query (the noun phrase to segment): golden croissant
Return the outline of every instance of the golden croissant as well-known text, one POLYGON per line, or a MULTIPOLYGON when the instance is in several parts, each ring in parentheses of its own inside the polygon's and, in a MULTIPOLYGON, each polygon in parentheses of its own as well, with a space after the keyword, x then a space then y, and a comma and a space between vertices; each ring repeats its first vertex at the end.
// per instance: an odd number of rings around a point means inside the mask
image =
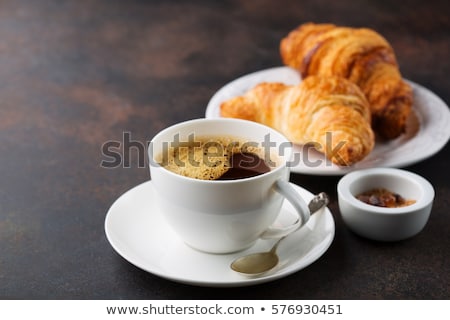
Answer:
POLYGON ((331 75, 345 77, 359 86, 367 97, 370 105, 372 116, 372 125, 375 131, 382 137, 388 139, 396 138, 406 130, 406 123, 412 108, 412 88, 402 79, 393 49, 390 45, 381 35, 370 29, 360 28, 338 27, 332 24, 319 24, 307 23, 290 32, 280 43, 280 52, 284 64, 298 69, 303 77, 311 75, 331 75))
POLYGON ((241 96, 232 98, 222 103, 220 107, 221 116, 245 119, 261 123, 276 129, 284 134, 291 142, 299 144, 311 144, 333 162, 339 165, 351 165, 363 159, 374 148, 374 135, 370 125, 371 117, 369 106, 367 100, 359 87, 344 78, 334 77, 310 76, 302 81, 299 85, 287 85, 280 83, 261 83, 241 96))

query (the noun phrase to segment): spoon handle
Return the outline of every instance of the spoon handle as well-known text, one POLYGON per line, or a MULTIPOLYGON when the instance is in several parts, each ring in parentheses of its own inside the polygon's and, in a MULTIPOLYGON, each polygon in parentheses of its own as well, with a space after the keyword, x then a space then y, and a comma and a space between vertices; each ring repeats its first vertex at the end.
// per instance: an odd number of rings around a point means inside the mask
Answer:
POLYGON ((318 194, 309 202, 308 206, 310 211, 310 214, 312 214, 316 212, 329 203, 329 199, 328 195, 324 192, 322 192, 318 194))
MULTIPOLYGON (((322 192, 318 194, 309 202, 308 207, 310 211, 310 215, 314 214, 315 213, 327 205, 328 205, 329 201, 329 197, 328 196, 325 192, 322 192)), ((270 250, 270 252, 275 253, 276 250, 281 241, 289 235, 289 234, 278 239, 270 250)))

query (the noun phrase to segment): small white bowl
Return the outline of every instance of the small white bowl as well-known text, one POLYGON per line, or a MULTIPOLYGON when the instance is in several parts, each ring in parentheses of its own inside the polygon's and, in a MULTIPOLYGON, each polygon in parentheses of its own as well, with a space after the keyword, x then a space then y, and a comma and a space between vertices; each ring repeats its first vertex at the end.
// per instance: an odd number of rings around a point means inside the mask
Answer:
POLYGON ((431 184, 421 176, 404 170, 389 168, 375 168, 351 172, 343 177, 337 185, 339 208, 345 224, 354 232, 366 238, 382 241, 396 241, 406 239, 415 235, 423 229, 427 222, 430 214, 435 193, 431 184), (368 204, 357 199, 355 196, 375 188, 383 188, 401 195, 405 199, 415 200, 416 202, 407 206, 392 208, 380 207, 368 204))

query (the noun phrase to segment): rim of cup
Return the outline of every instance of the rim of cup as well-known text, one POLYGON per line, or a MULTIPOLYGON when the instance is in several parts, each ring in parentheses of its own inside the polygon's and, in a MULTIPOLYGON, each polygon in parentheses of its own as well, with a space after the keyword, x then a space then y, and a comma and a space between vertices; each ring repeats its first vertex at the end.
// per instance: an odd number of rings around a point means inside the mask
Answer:
MULTIPOLYGON (((257 179, 262 179, 269 175, 275 174, 279 171, 285 169, 292 156, 293 148, 292 142, 291 142, 282 134, 276 130, 265 125, 252 121, 242 119, 228 118, 216 118, 212 119, 208 118, 199 118, 184 121, 172 125, 161 130, 152 138, 148 147, 148 155, 150 163, 150 167, 160 168, 170 175, 175 176, 181 179, 186 179, 200 183, 219 183, 224 184, 231 183, 235 183, 243 181, 249 181, 257 179), (193 126, 192 133, 195 133, 195 125, 205 123, 213 124, 216 123, 231 123, 248 126, 261 129, 262 130, 266 130, 268 134, 277 136, 277 140, 283 140, 283 155, 275 154, 282 161, 275 167, 271 167, 270 171, 255 176, 229 180, 208 180, 198 179, 181 175, 173 172, 167 169, 155 160, 155 154, 153 149, 153 145, 157 139, 172 132, 176 134, 177 130, 187 126, 193 126)), ((206 135, 217 136, 224 135, 235 136, 239 138, 247 139, 247 137, 232 133, 216 133, 212 132, 210 133, 201 134, 200 136, 208 136, 206 135)), ((251 128, 249 128, 249 135, 251 135, 251 128)), ((171 141, 163 141, 167 143, 171 141)))

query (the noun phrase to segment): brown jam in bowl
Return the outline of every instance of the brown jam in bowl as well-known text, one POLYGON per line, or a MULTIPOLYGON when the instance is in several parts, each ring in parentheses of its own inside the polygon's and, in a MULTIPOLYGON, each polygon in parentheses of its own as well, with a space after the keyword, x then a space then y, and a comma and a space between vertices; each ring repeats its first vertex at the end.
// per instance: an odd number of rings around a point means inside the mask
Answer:
POLYGON ((381 207, 392 208, 402 207, 410 205, 416 202, 415 200, 411 200, 405 199, 400 195, 398 194, 383 188, 375 188, 368 191, 362 193, 356 196, 357 199, 367 204, 381 207))

